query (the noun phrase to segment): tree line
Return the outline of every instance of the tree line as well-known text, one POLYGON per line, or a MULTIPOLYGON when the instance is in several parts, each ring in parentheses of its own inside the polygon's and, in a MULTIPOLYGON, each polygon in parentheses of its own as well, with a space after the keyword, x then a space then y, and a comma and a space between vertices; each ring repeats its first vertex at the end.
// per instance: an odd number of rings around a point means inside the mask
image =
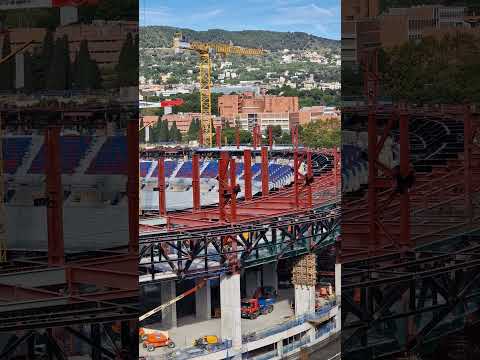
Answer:
MULTIPOLYGON (((28 94, 36 91, 53 90, 57 91, 68 90, 102 89, 102 76, 99 66, 91 56, 89 49, 88 40, 84 39, 80 43, 79 52, 78 50, 72 63, 70 56, 70 47, 67 35, 55 39, 52 32, 48 31, 43 39, 41 51, 24 51, 24 84, 23 91, 28 94)), ((135 40, 129 32, 120 53, 119 61, 115 69, 117 79, 115 86, 138 86, 138 34, 135 40)), ((15 56, 8 61, 0 65, 0 90, 9 91, 15 90, 15 56)), ((2 50, 2 57, 8 56, 12 51, 9 34, 5 33, 2 50)))

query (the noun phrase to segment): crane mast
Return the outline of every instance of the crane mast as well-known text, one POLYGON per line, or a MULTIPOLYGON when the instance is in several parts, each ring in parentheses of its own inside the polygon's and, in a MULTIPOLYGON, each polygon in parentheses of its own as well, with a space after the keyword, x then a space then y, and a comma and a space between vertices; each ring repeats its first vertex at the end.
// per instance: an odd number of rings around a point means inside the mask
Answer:
POLYGON ((211 147, 213 143, 213 134, 211 110, 211 91, 212 83, 211 78, 212 66, 211 67, 212 57, 218 54, 222 56, 226 56, 231 54, 245 56, 261 56, 266 52, 262 49, 252 48, 245 48, 228 44, 199 42, 195 41, 189 42, 181 33, 177 32, 174 37, 173 46, 176 51, 187 50, 194 51, 198 53, 200 57, 199 70, 200 98, 201 118, 201 144, 206 144, 211 147))

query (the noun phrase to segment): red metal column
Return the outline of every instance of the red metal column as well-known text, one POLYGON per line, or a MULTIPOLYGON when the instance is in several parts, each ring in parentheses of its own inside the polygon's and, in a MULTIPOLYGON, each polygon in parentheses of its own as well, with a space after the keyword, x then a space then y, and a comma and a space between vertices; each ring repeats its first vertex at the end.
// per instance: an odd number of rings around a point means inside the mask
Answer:
MULTIPOLYGON (((399 122, 400 132, 400 173, 402 178, 406 178, 409 173, 409 163, 410 159, 409 144, 409 131, 408 116, 404 108, 400 110, 399 122)), ((410 227, 410 215, 409 192, 406 188, 400 196, 400 245, 403 250, 411 249, 414 244, 411 244, 410 227)))
POLYGON ((235 159, 232 158, 230 161, 230 184, 231 200, 230 204, 231 216, 231 220, 229 220, 233 223, 236 222, 237 218, 236 199, 236 168, 236 164, 235 159))
POLYGON ((60 127, 49 127, 46 131, 45 141, 47 154, 46 169, 47 207, 48 243, 48 263, 50 266, 61 265, 65 264, 64 253, 63 214, 63 191, 61 179, 60 152, 60 145, 59 141, 60 135, 60 127))
POLYGON ((298 126, 294 126, 291 132, 292 142, 294 149, 298 149, 299 141, 298 126))
POLYGON ((137 121, 130 120, 132 121, 128 121, 127 134, 127 143, 128 179, 127 186, 128 200, 129 232, 129 250, 130 254, 134 255, 138 254, 139 220, 138 222, 139 206, 139 173, 138 169, 139 163, 139 130, 137 121))
POLYGON ((240 145, 240 133, 238 125, 235 129, 235 140, 237 149, 239 149, 240 145))
POLYGON ((219 149, 221 146, 221 126, 216 126, 216 145, 219 149))
POLYGON ((157 166, 158 168, 158 185, 159 207, 159 213, 161 216, 165 216, 167 212, 166 211, 166 203, 165 182, 165 165, 164 158, 162 155, 158 160, 157 166))
POLYGON ((297 150, 294 150, 294 189, 295 203, 295 207, 298 208, 299 206, 299 165, 300 167, 299 160, 299 155, 297 150))
POLYGON ((199 160, 199 156, 198 154, 194 154, 192 160, 192 182, 193 204, 193 210, 194 212, 200 210, 200 181, 199 160))
POLYGON ((256 141, 258 141, 257 130, 257 125, 255 125, 253 129, 253 146, 256 151, 257 146, 259 146, 258 142, 256 141))
POLYGON ((369 232, 369 252, 374 253, 378 247, 378 240, 376 234, 377 227, 376 223, 377 201, 376 185, 377 173, 376 159, 377 145, 376 147, 377 139, 377 135, 376 116, 374 112, 374 108, 370 106, 368 114, 368 210, 369 232))
POLYGON ((472 168, 471 164, 472 158, 472 145, 473 141, 472 126, 472 118, 470 110, 470 106, 467 105, 465 108, 464 131, 464 180, 465 186, 464 191, 465 211, 469 222, 471 223, 473 214, 472 207, 472 168))
POLYGON ((267 197, 269 192, 269 187, 268 158, 268 152, 267 147, 262 147, 261 152, 261 165, 262 187, 262 197, 267 197))
POLYGON ((251 162, 251 150, 247 149, 244 152, 243 161, 244 159, 244 188, 245 200, 249 201, 250 200, 252 199, 252 183, 251 162))
POLYGON ((269 126, 268 127, 268 139, 269 143, 270 151, 272 151, 273 145, 273 129, 271 125, 269 126))
POLYGON ((228 188, 227 177, 227 170, 229 158, 228 152, 222 151, 219 163, 218 189, 219 193, 219 213, 220 221, 225 221, 226 217, 225 210, 225 195, 228 188))
POLYGON ((307 152, 307 178, 308 182, 307 189, 307 198, 308 206, 310 209, 313 205, 313 196, 312 189, 313 173, 312 157, 312 153, 309 149, 307 152))

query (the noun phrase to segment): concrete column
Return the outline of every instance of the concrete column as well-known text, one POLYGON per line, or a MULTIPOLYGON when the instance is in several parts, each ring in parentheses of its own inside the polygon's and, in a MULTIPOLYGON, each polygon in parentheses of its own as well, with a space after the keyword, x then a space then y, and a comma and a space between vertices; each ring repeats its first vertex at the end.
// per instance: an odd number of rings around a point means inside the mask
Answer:
POLYGON ((341 330, 341 264, 335 264, 335 293, 337 301, 338 308, 338 312, 336 316, 336 330, 339 331, 341 330))
POLYGON ((25 68, 24 53, 19 53, 15 55, 15 66, 16 70, 15 79, 15 87, 16 89, 20 89, 24 87, 25 85, 25 68))
POLYGON ((246 270, 244 274, 245 274, 245 286, 246 296, 247 298, 252 297, 256 289, 260 286, 261 286, 261 275, 259 271, 252 271, 246 270))
MULTIPOLYGON (((169 328, 173 328, 177 327, 177 321, 176 302, 166 308, 162 312, 162 323, 169 328)), ((163 304, 177 296, 176 295, 176 282, 174 281, 161 282, 161 303, 163 304)))
POLYGON ((298 316, 309 313, 315 311, 315 287, 309 286, 295 285, 295 315, 298 316))
MULTIPOLYGON (((211 289, 210 282, 208 279, 203 287, 196 291, 195 295, 196 313, 196 318, 200 320, 207 320, 211 319, 211 289)), ((197 284, 202 280, 197 280, 197 284)))
POLYGON ((264 265, 263 265, 262 269, 264 276, 264 286, 272 286, 277 292, 278 290, 278 280, 277 267, 277 263, 269 263, 264 265))
POLYGON ((221 337, 226 340, 228 339, 232 341, 232 350, 237 351, 241 351, 242 343, 241 317, 240 300, 240 274, 236 274, 232 275, 222 275, 220 278, 220 292, 221 314, 221 337))
POLYGON ((281 340, 276 343, 277 351, 277 357, 281 359, 282 358, 283 358, 284 351, 283 348, 283 340, 281 340))

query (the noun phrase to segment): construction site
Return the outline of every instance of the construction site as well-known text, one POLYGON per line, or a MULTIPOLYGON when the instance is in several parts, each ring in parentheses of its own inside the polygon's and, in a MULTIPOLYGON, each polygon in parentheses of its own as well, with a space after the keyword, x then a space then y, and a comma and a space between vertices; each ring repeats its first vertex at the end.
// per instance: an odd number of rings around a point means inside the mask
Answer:
MULTIPOLYGON (((323 351, 333 359, 339 356, 337 337, 341 319, 338 298, 340 294, 340 270, 335 257, 335 241, 339 234, 340 156, 338 149, 309 149, 299 145, 298 128, 292 128, 292 145, 282 146, 273 145, 271 130, 267 139, 262 139, 260 124, 251 124, 253 144, 242 144, 236 127, 236 145, 222 145, 221 127, 217 127, 213 137, 211 117, 211 62, 215 60, 212 55, 262 56, 263 50, 243 48, 227 44, 191 42, 178 33, 173 42, 176 51, 193 51, 199 53, 201 113, 201 129, 198 147, 144 147, 140 153, 139 277, 141 310, 139 329, 139 355, 145 358, 199 359, 248 358, 254 359, 297 358, 314 350, 323 351)), ((156 106, 174 106, 181 103, 168 101, 156 106)))
POLYGON ((343 179, 341 240, 337 249, 337 255, 342 264, 342 354, 349 359, 440 359, 475 359, 474 344, 479 319, 478 272, 479 209, 478 205, 480 152, 478 147, 479 109, 471 104, 416 106, 403 103, 387 104, 378 102, 380 84, 377 50, 366 50, 361 53, 360 62, 364 75, 365 100, 362 105, 348 106, 343 108, 342 138, 343 179))

